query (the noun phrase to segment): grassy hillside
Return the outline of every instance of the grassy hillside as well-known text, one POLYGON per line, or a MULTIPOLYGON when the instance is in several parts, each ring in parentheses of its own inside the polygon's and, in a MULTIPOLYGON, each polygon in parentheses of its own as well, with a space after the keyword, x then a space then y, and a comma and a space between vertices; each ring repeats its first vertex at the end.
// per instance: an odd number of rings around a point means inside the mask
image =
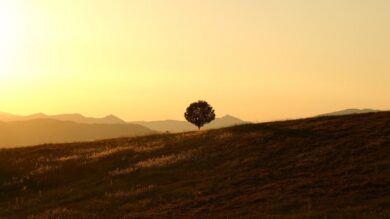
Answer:
POLYGON ((178 134, 171 134, 83 143, 52 145, 0 150, 0 218, 205 218, 390 218, 390 112, 369 114, 330 117, 260 124, 251 124, 216 130, 178 134))

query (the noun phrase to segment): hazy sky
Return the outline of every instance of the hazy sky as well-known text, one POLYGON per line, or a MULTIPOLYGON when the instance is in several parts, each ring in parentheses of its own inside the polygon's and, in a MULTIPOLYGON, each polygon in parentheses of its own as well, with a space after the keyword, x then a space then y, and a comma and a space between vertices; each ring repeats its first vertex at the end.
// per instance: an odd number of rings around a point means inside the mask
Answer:
POLYGON ((0 111, 22 114, 41 112, 52 114, 78 112, 90 116, 102 116, 108 114, 115 114, 129 120, 182 119, 185 108, 190 102, 200 99, 206 100, 215 107, 218 116, 231 114, 247 120, 258 121, 303 117, 346 108, 363 108, 390 109, 390 0, 175 0, 0 0, 0 111))

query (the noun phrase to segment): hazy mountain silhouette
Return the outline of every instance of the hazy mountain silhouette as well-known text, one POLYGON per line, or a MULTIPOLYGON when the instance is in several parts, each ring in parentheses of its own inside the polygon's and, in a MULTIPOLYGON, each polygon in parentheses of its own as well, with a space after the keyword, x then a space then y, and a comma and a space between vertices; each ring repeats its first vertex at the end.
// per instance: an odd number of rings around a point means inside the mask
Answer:
MULTIPOLYGON (((7 122, 25 121, 41 119, 48 119, 60 121, 68 121, 83 124, 134 124, 140 125, 152 130, 160 132, 170 132, 175 133, 179 132, 194 131, 198 129, 195 126, 186 121, 174 120, 148 121, 137 121, 129 123, 113 115, 111 115, 101 118, 87 117, 80 114, 70 114, 48 115, 41 113, 24 116, 17 115, 8 113, 0 112, 0 121, 7 122)), ((248 123, 238 118, 229 115, 225 115, 227 116, 215 119, 212 123, 204 125, 204 129, 213 129, 226 127, 248 123)), ((329 116, 335 116, 355 114, 369 113, 376 112, 380 112, 379 110, 369 109, 347 109, 343 110, 319 115, 316 117, 329 116)))
MULTIPOLYGON (((33 120, 6 122, 0 122, 0 147, 28 146, 32 145, 48 143, 59 143, 85 141, 130 136, 135 136, 151 134, 156 132, 140 125, 134 124, 84 124, 67 121, 62 121, 51 119, 35 119, 33 120)), ((114 118, 109 118, 114 122, 114 118)))
POLYGON ((8 122, 9 121, 16 121, 21 120, 20 118, 21 116, 16 115, 8 113, 2 112, 0 112, 0 121, 8 122))
POLYGON ((11 121, 22 121, 40 119, 53 119, 61 121, 70 121, 78 123, 91 124, 123 124, 127 123, 123 120, 113 115, 111 115, 101 118, 86 117, 80 114, 70 114, 50 115, 42 114, 42 113, 25 116, 21 116, 7 113, 0 113, 0 121, 10 122, 11 121))
POLYGON ((380 112, 379 110, 369 109, 347 109, 339 111, 329 113, 318 115, 318 117, 327 116, 338 116, 343 115, 360 114, 367 113, 380 112))
MULTIPOLYGON (((133 123, 141 125, 146 127, 150 129, 162 132, 166 132, 166 131, 174 133, 179 132, 192 131, 197 130, 197 127, 193 125, 186 121, 170 120, 166 120, 162 121, 148 121, 150 122, 143 121, 131 122, 133 123)), ((226 127, 231 126, 248 123, 235 117, 228 115, 225 116, 220 118, 215 119, 213 122, 204 126, 204 129, 212 129, 226 127)))

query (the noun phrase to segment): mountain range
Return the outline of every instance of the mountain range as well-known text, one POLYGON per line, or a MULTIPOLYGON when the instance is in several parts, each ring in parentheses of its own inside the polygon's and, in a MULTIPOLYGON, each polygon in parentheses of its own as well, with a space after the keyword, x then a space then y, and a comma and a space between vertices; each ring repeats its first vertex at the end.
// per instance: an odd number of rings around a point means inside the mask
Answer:
POLYGON ((63 121, 51 119, 36 119, 32 120, 7 122, 0 122, 0 148, 9 147, 27 146, 50 143, 63 143, 70 142, 89 141, 101 139, 106 139, 124 137, 138 136, 152 134, 156 133, 156 132, 140 125, 134 124, 85 124, 68 121, 63 121))
POLYGON ((8 122, 13 121, 22 121, 40 119, 52 119, 62 121, 69 121, 78 123, 89 124, 125 124, 127 123, 123 120, 113 115, 111 115, 101 118, 86 117, 80 114, 66 114, 52 115, 48 115, 41 113, 24 116, 16 115, 13 114, 0 112, 0 121, 8 122))
MULTIPOLYGON (((80 114, 71 114, 49 115, 40 113, 31 115, 23 116, 0 112, 0 147, 8 147, 25 146, 49 143, 63 143, 70 142, 87 141, 110 138, 138 136, 164 132, 177 133, 198 130, 195 126, 185 121, 174 120, 154 121, 145 121, 127 122, 117 116, 111 115, 101 118, 87 117, 80 114)), ((214 129, 250 123, 229 115, 219 118, 209 124, 205 125, 203 129, 214 129)), ((347 109, 335 112, 319 115, 319 117, 326 116, 335 116, 351 114, 358 114, 375 112, 379 112, 378 110, 366 109, 347 109)))
MULTIPOLYGON (((26 146, 50 143, 61 143, 85 141, 123 137, 128 137, 153 134, 160 132, 183 132, 196 130, 196 127, 184 121, 173 120, 145 122, 127 122, 115 116, 111 115, 101 118, 86 117, 80 114, 71 114, 47 115, 42 113, 24 116, 16 115, 8 113, 0 113, 0 148, 26 146)), ((245 123, 246 122, 232 116, 224 116, 205 126, 205 129, 210 129, 226 127, 245 123)))

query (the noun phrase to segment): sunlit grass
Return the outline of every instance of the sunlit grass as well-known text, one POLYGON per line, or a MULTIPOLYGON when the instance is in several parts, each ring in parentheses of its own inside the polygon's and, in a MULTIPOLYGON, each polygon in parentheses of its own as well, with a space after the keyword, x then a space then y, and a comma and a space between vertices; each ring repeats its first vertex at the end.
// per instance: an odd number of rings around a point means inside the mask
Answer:
POLYGON ((78 155, 67 155, 69 156, 64 156, 57 159, 57 161, 62 162, 71 160, 75 160, 80 159, 80 156, 78 155))
POLYGON ((116 198, 129 197, 138 195, 152 190, 157 187, 154 185, 146 185, 148 186, 144 186, 136 188, 130 189, 132 190, 124 191, 124 190, 112 192, 106 193, 105 196, 109 198, 116 198))
POLYGON ((30 173, 31 176, 38 175, 42 175, 50 171, 57 169, 59 169, 59 166, 55 165, 44 165, 40 166, 32 171, 30 173))
POLYGON ((192 151, 188 151, 177 154, 165 155, 160 156, 141 161, 135 164, 134 166, 122 169, 118 169, 110 172, 109 174, 113 176, 123 175, 128 174, 140 169, 158 167, 168 166, 168 165, 176 163, 180 161, 186 160, 190 158, 197 151, 193 150, 190 150, 192 151))
POLYGON ((129 146, 122 147, 120 146, 121 147, 116 147, 108 148, 104 149, 104 150, 91 153, 88 157, 88 159, 97 159, 105 157, 118 153, 125 151, 131 150, 133 148, 129 146))

